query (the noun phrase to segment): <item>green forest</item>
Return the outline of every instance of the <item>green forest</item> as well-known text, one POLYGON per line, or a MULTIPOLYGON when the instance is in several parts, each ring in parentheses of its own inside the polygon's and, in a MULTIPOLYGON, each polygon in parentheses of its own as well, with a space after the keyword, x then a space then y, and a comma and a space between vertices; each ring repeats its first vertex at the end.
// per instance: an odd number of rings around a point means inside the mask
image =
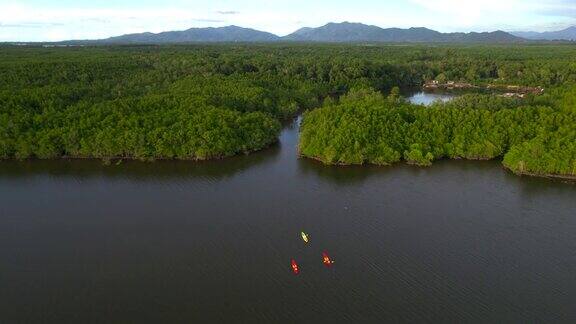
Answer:
POLYGON ((576 87, 563 91, 557 90, 550 97, 519 100, 502 98, 491 95, 466 95, 447 103, 436 103, 430 107, 411 104, 394 95, 384 96, 379 92, 368 89, 353 90, 338 101, 327 104, 323 107, 306 113, 301 128, 300 151, 303 156, 315 158, 327 164, 365 164, 388 165, 402 160, 420 166, 429 166, 435 160, 444 158, 477 160, 503 158, 504 165, 515 172, 528 174, 543 175, 576 176, 576 104, 576 87))
POLYGON ((403 160, 418 165, 428 165, 440 158, 489 159, 502 158, 505 166, 517 173, 544 175, 576 176, 576 47, 568 45, 371 45, 316 45, 280 44, 235 44, 171 46, 107 46, 59 48, 0 46, 0 159, 99 158, 103 159, 128 158, 144 160, 165 159, 214 159, 260 150, 276 142, 283 122, 304 112, 299 150, 302 155, 331 164, 389 164, 403 160), (417 88, 429 80, 467 82, 477 85, 493 84, 544 87, 546 93, 519 99, 509 99, 487 94, 469 94, 447 103, 427 107, 410 104, 401 97, 399 89, 417 88))

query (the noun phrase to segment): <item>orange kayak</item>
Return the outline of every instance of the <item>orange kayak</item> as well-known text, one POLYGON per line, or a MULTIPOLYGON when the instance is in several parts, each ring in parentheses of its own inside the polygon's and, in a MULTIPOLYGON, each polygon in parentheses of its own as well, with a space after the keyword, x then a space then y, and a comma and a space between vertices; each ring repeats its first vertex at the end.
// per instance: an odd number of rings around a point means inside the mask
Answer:
POLYGON ((298 273, 299 275, 299 269, 298 265, 294 259, 291 259, 291 266, 293 273, 297 275, 298 273))
POLYGON ((322 253, 323 264, 328 267, 330 267, 334 262, 335 261, 331 260, 326 251, 322 253))

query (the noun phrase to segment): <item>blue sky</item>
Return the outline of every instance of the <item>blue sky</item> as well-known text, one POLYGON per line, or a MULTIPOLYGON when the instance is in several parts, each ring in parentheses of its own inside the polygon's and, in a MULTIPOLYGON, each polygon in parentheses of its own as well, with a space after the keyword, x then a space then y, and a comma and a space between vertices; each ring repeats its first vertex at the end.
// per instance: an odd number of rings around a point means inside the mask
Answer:
POLYGON ((544 31, 561 29, 576 24, 576 0, 392 0, 285 0, 165 0, 161 1, 143 0, 0 0, 0 41, 53 41, 71 39, 94 39, 129 33, 146 32, 158 32, 170 30, 182 30, 193 27, 216 27, 234 24, 284 35, 302 27, 317 27, 329 22, 340 22, 344 21, 359 22, 385 27, 426 27, 445 32, 459 31, 528 30, 544 31))

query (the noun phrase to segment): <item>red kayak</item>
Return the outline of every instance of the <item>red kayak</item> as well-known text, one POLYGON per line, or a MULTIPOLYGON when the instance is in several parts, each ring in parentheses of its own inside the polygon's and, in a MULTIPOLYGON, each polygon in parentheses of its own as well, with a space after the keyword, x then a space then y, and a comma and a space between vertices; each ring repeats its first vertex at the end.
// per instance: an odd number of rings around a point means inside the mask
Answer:
POLYGON ((334 262, 334 261, 330 259, 330 258, 326 252, 323 252, 322 255, 323 260, 323 264, 328 267, 330 267, 334 262))
POLYGON ((298 265, 294 259, 291 259, 291 266, 293 273, 297 275, 298 273, 299 275, 299 269, 298 265))

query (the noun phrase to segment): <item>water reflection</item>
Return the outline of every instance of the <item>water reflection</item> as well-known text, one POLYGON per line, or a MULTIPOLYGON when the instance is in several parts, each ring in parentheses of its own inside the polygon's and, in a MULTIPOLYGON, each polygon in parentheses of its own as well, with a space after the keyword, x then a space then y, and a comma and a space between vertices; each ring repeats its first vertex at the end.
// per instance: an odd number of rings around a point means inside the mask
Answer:
POLYGON ((298 161, 299 170, 304 178, 305 177, 313 175, 332 183, 340 185, 344 185, 361 183, 371 177, 378 175, 384 175, 390 172, 395 166, 374 166, 370 165, 360 166, 334 166, 326 165, 320 162, 304 158, 300 158, 298 161))
POLYGON ((268 149, 248 155, 241 155, 221 160, 207 161, 188 161, 160 160, 152 162, 145 162, 129 160, 117 161, 107 164, 100 160, 93 159, 79 160, 37 160, 15 161, 0 161, 0 179, 11 179, 26 178, 41 175, 56 177, 91 178, 95 177, 114 178, 129 178, 135 180, 153 179, 160 180, 205 178, 224 179, 257 167, 271 163, 278 157, 281 151, 281 144, 274 144, 268 149))

